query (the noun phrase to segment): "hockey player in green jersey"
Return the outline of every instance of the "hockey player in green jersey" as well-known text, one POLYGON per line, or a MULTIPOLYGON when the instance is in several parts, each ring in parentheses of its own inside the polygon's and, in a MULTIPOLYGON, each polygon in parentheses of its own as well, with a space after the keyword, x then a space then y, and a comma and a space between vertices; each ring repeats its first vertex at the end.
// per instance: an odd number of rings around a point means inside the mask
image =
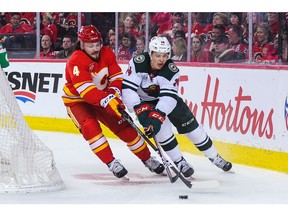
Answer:
POLYGON ((7 52, 5 48, 3 48, 2 43, 4 43, 4 42, 6 38, 7 37, 3 37, 0 41, 0 68, 5 68, 9 66, 9 62, 7 56, 7 52))
POLYGON ((189 108, 178 94, 180 73, 178 68, 171 59, 171 46, 166 37, 154 36, 149 43, 149 52, 141 53, 130 60, 128 68, 124 75, 122 91, 123 102, 127 107, 130 112, 135 112, 140 123, 143 127, 147 136, 151 138, 154 134, 164 150, 181 171, 185 177, 189 177, 194 173, 194 169, 184 158, 179 148, 177 140, 172 130, 172 126, 175 126, 179 134, 185 134, 203 154, 218 167, 225 171, 229 171, 232 167, 232 164, 221 157, 214 146, 212 141, 198 122, 189 108))

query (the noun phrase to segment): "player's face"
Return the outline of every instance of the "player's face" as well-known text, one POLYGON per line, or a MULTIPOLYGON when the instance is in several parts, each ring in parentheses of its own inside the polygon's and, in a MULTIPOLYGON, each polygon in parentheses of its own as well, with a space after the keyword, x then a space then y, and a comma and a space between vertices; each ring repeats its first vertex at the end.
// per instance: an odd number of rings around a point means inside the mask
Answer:
POLYGON ((100 56, 100 50, 102 46, 102 44, 99 40, 99 42, 93 43, 83 43, 83 49, 90 58, 94 60, 98 60, 100 56))
POLYGON ((164 65, 169 58, 169 53, 162 53, 156 52, 152 52, 151 57, 151 65, 152 69, 154 69, 158 70, 162 69, 164 65))

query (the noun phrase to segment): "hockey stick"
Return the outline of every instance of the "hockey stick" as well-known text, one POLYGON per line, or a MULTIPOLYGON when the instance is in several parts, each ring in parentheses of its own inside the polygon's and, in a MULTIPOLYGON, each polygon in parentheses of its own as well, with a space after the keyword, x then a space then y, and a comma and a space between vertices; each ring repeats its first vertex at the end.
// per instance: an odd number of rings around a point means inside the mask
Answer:
POLYGON ((121 114, 123 117, 138 133, 153 149, 153 150, 157 152, 161 159, 166 170, 168 176, 171 183, 174 183, 178 178, 180 173, 178 171, 165 157, 158 146, 158 149, 149 139, 139 128, 133 121, 133 120, 131 117, 123 108, 119 106, 118 109, 121 114), (175 172, 176 176, 172 176, 172 174, 169 168, 170 168, 175 172))
POLYGON ((200 181, 191 183, 191 181, 190 181, 183 176, 181 172, 170 163, 165 157, 162 152, 162 148, 158 142, 157 139, 153 139, 158 147, 155 146, 149 139, 139 128, 133 121, 131 117, 122 107, 118 107, 119 112, 120 112, 123 117, 139 134, 153 149, 155 151, 156 151, 161 158, 162 160, 168 176, 171 183, 174 183, 179 177, 183 183, 189 188, 202 189, 216 188, 219 186, 219 182, 215 180, 200 181), (173 177, 172 176, 172 175, 170 169, 177 175, 173 177))
MULTIPOLYGON (((170 167, 182 181, 188 188, 191 188, 192 187, 192 183, 183 176, 175 167, 171 165, 171 167, 170 167)), ((153 138, 160 153, 163 155, 163 153, 160 145, 155 135, 153 133, 153 138)))

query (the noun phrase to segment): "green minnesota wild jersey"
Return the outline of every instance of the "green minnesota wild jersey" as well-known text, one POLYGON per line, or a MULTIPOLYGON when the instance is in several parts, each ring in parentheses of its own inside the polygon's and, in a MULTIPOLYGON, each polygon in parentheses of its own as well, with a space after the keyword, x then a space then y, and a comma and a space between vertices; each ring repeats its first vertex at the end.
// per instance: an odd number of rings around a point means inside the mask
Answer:
POLYGON ((0 45, 0 66, 1 68, 5 68, 9 66, 9 61, 8 61, 6 49, 1 46, 3 45, 0 45))
POLYGON ((123 100, 129 110, 133 110, 133 107, 138 104, 142 101, 153 101, 157 102, 157 106, 155 107, 168 114, 175 108, 177 103, 180 73, 178 68, 171 59, 167 60, 161 70, 152 71, 151 64, 149 53, 145 52, 138 55, 131 59, 129 63, 128 68, 124 74, 123 84, 122 88, 123 94, 123 100))

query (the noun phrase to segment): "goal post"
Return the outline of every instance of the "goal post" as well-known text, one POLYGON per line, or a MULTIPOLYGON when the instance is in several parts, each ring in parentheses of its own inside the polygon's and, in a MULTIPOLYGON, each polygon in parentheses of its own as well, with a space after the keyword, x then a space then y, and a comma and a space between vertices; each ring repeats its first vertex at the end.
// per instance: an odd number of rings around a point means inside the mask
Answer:
POLYGON ((52 151, 39 139, 28 125, 25 120, 5 74, 0 66, 0 193, 18 193, 45 192, 59 190, 64 188, 64 185, 60 175, 56 167, 52 151))

